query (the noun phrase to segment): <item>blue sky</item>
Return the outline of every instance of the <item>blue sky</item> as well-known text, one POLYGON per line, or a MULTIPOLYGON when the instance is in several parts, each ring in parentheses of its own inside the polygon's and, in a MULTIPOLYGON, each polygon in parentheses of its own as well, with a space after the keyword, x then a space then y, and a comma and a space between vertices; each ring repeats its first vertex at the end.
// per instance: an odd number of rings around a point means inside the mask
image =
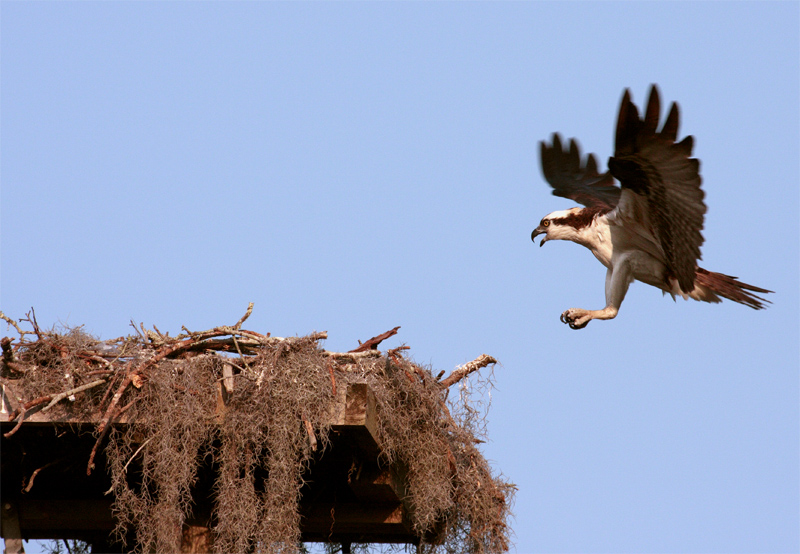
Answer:
POLYGON ((0 306, 8 315, 19 318, 33 305, 41 325, 80 325, 104 339, 130 333, 130 319, 174 333, 235 322, 253 300, 250 328, 283 336, 328 330, 327 349, 342 350, 399 324, 401 332, 384 346, 409 345, 416 361, 447 371, 486 352, 498 358, 485 454, 518 488, 514 524, 516 552, 783 552, 800 551, 799 279, 800 243, 800 5, 796 2, 475 2, 469 3, 1 2, 1 15, 0 128, 2 173, 0 306), (737 304, 675 303, 644 284, 633 284, 616 320, 572 331, 557 320, 566 307, 603 308, 605 270, 586 249, 557 241, 539 249, 528 237, 543 215, 573 204, 552 196, 539 171, 538 142, 558 130, 598 155, 602 168, 611 152, 616 111, 625 86, 640 107, 651 83, 659 83, 663 106, 676 99, 681 107, 680 135, 694 134, 708 205, 702 266, 775 291, 771 308, 758 312, 737 304))

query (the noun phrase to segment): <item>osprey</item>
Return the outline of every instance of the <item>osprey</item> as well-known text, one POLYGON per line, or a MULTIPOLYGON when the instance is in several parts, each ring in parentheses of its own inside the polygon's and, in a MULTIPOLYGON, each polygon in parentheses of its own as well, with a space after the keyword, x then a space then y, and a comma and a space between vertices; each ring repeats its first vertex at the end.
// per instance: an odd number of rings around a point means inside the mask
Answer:
POLYGON ((676 143, 679 119, 678 106, 674 102, 659 131, 660 103, 657 87, 653 84, 643 119, 631 100, 630 91, 625 89, 618 115, 614 155, 608 159, 608 172, 600 174, 593 154, 582 161, 577 143, 572 138, 568 149, 563 147, 559 134, 553 134, 552 145, 541 142, 541 163, 544 176, 553 189, 553 195, 568 198, 584 206, 553 212, 544 217, 531 235, 531 239, 544 234, 540 246, 550 240, 569 240, 587 247, 607 269, 605 289, 606 307, 600 310, 568 309, 559 318, 573 329, 582 329, 593 319, 612 319, 616 316, 630 284, 636 279, 660 289, 666 294, 708 302, 721 302, 721 297, 761 310, 767 300, 754 294, 773 292, 737 281, 736 277, 705 270, 697 265, 703 240, 701 233, 706 209, 697 159, 692 158, 693 136, 688 136, 676 143))

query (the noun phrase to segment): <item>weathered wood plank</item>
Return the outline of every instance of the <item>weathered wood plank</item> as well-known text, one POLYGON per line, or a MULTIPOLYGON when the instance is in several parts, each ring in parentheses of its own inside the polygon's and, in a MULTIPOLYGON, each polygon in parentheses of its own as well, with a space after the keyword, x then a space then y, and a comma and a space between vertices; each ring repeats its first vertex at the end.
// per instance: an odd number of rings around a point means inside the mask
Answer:
POLYGON ((5 542, 4 554, 24 554, 23 538, 21 532, 16 503, 5 501, 2 505, 0 512, 2 516, 0 519, 0 526, 5 542))
POLYGON ((337 400, 333 405, 331 416, 333 430, 340 432, 353 439, 366 456, 375 459, 380 453, 377 437, 377 405, 374 395, 366 383, 354 383, 347 386, 346 390, 337 390, 337 400))

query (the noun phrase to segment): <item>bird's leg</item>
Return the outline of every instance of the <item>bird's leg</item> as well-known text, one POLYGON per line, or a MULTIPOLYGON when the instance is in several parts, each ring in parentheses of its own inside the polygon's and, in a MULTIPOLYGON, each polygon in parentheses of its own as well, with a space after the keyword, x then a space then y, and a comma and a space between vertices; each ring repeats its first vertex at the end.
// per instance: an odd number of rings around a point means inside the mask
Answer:
POLYGON ((633 280, 631 267, 626 257, 622 257, 613 261, 607 272, 605 289, 607 306, 601 310, 588 310, 576 308, 570 308, 561 314, 560 319, 563 323, 567 324, 573 329, 582 329, 593 319, 613 319, 617 314, 630 284, 633 280))

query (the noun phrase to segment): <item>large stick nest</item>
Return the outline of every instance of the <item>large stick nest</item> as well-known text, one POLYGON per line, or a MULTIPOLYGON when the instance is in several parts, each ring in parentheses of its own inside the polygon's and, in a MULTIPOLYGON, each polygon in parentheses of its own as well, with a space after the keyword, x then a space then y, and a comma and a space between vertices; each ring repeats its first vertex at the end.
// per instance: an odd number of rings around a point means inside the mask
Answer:
MULTIPOLYGON (((91 474, 98 449, 104 447, 115 500, 113 506, 119 538, 134 537, 136 551, 180 551, 180 528, 192 515, 192 488, 203 463, 216 467, 213 506, 213 547, 216 552, 298 552, 301 548, 299 505, 305 470, 329 444, 330 412, 337 388, 353 383, 367 383, 376 397, 379 447, 385 464, 401 463, 407 470, 407 492, 414 528, 427 552, 507 552, 511 533, 508 523, 514 486, 495 474, 476 446, 484 436, 485 401, 471 399, 470 390, 484 390, 492 383, 485 377, 471 383, 467 376, 496 361, 487 355, 458 368, 444 380, 407 358, 402 347, 381 353, 377 344, 397 332, 397 328, 369 340, 347 353, 328 352, 318 345, 327 333, 316 333, 306 337, 281 338, 241 329, 253 306, 237 324, 174 337, 133 325, 138 334, 103 342, 78 329, 40 330, 32 313, 20 320, 33 330, 24 332, 17 323, 0 313, 20 333, 18 340, 4 338, 1 381, 19 406, 9 418, 22 422, 27 412, 51 410, 53 420, 88 419, 96 424, 96 444, 87 460, 87 472, 91 474), (224 411, 219 409, 220 382, 231 390, 224 411), (435 527, 439 530, 434 545, 423 542, 435 527), (458 384, 459 393, 447 398, 451 385, 458 384), (122 419, 130 425, 113 425, 122 419)), ((5 434, 12 437, 20 425, 5 434)))

